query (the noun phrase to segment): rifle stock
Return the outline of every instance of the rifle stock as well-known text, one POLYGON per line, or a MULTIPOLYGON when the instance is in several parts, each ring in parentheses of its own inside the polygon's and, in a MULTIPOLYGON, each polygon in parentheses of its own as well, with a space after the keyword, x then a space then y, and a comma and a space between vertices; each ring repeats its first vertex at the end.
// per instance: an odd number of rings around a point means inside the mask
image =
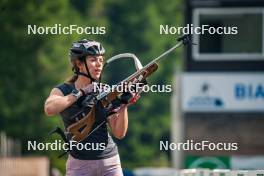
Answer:
MULTIPOLYGON (((77 122, 74 123, 67 128, 67 130, 72 136, 72 140, 79 142, 89 135, 92 130, 92 127, 95 122, 96 117, 95 116, 96 105, 93 105, 92 109, 91 110, 87 115, 77 122)), ((142 69, 138 71, 138 73, 133 75, 133 76, 128 79, 124 80, 124 82, 128 83, 133 82, 136 78, 140 82, 144 81, 144 80, 158 69, 158 65, 157 63, 153 63, 147 67, 142 69)), ((116 99, 123 92, 119 92, 116 88, 114 90, 110 92, 104 97, 100 100, 104 108, 110 105, 112 101, 116 99)))
POLYGON ((74 123, 67 128, 67 130, 72 136, 72 140, 79 142, 83 140, 90 132, 92 129, 92 127, 95 122, 95 105, 93 105, 93 106, 89 113, 83 118, 77 122, 74 123))
MULTIPOLYGON (((131 75, 120 83, 118 84, 127 83, 135 83, 134 80, 135 80, 140 83, 144 83, 146 82, 146 78, 148 77, 158 69, 158 65, 157 62, 162 58, 170 53, 182 45, 186 45, 186 44, 190 43, 190 39, 188 35, 184 35, 180 37, 179 37, 177 41, 179 42, 171 48, 160 55, 145 66, 131 75)), ((85 137, 89 136, 93 131, 99 128, 102 124, 106 122, 106 120, 101 123, 100 125, 93 129, 92 128, 92 127, 95 122, 95 105, 94 105, 89 113, 83 118, 77 122, 73 124, 67 128, 68 132, 72 134, 72 140, 74 140, 78 142, 82 141, 85 137)), ((116 88, 110 92, 103 92, 97 95, 96 100, 101 102, 104 108, 110 105, 112 101, 116 99, 123 92, 119 92, 116 88)), ((135 92, 139 94, 141 92, 135 92)))

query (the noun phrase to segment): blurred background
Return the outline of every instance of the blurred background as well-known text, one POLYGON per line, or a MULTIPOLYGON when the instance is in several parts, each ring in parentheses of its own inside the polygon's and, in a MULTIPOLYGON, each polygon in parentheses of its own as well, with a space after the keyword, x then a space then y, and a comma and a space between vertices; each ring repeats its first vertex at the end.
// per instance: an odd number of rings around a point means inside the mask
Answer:
MULTIPOLYGON (((142 94, 140 101, 129 108, 129 128, 126 137, 121 140, 115 140, 118 146, 123 168, 128 173, 137 170, 139 176, 141 168, 167 168, 182 169, 186 168, 235 169, 264 169, 264 130, 262 124, 264 124, 264 28, 264 2, 260 0, 186 0, 148 1, 94 0, 89 1, 75 0, 59 0, 55 1, 41 0, 15 1, 0 0, 0 68, 0 93, 1 97, 0 102, 0 175, 30 175, 60 175, 65 173, 65 167, 66 157, 60 159, 56 157, 63 151, 27 151, 27 141, 50 142, 60 138, 56 136, 49 136, 48 133, 57 126, 62 127, 62 122, 59 116, 51 117, 46 117, 43 110, 44 102, 52 88, 72 75, 68 55, 72 42, 85 38, 97 40, 101 42, 106 49, 106 59, 116 54, 127 52, 136 54, 144 65, 174 45, 178 36, 174 34, 160 35, 160 25, 183 26, 190 24, 197 26, 205 24, 216 27, 221 26, 238 26, 238 35, 192 35, 193 42, 199 44, 180 48, 169 55, 167 59, 159 63, 159 70, 148 80, 150 84, 173 84, 173 93, 152 93, 142 94), (183 142, 189 139, 198 142, 205 140, 212 142, 227 142, 238 143, 238 151, 198 151, 160 150, 160 141, 183 142), (53 26, 60 23, 63 27, 75 24, 79 26, 106 26, 106 35, 79 35, 75 33, 71 35, 62 34, 58 35, 47 34, 39 35, 27 34, 27 25, 48 26, 53 26)), ((105 70, 103 77, 103 81, 110 84, 116 83, 135 71, 131 65, 132 61, 120 61, 105 70)))

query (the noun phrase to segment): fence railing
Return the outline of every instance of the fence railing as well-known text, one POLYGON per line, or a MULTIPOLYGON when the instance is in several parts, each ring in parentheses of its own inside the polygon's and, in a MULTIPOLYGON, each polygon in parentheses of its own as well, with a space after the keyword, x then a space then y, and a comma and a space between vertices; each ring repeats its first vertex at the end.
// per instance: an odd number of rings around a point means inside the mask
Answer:
POLYGON ((49 164, 50 166, 49 159, 46 157, 14 157, 10 158, 2 157, 4 158, 0 158, 0 175, 3 176, 49 176, 49 164))
POLYGON ((264 170, 236 170, 220 169, 216 169, 212 170, 208 169, 186 169, 180 170, 169 168, 159 168, 161 169, 155 168, 138 168, 140 169, 135 169, 134 172, 135 176, 264 176, 264 170))
POLYGON ((11 138, 6 136, 5 132, 0 132, 0 157, 17 157, 21 156, 21 142, 19 140, 11 138))

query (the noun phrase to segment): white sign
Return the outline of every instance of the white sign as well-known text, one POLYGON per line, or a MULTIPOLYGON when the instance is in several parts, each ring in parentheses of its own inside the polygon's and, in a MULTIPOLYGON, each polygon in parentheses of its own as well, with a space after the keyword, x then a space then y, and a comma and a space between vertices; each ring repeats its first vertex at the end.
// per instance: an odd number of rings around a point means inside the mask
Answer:
MULTIPOLYGON (((232 156, 230 162, 232 169, 239 170, 243 170, 247 169, 254 170, 263 169, 264 167, 264 157, 263 155, 249 156, 241 155, 239 156, 232 156)), ((264 170, 262 170, 262 174, 264 174, 264 170)))
POLYGON ((202 112, 211 111, 264 111, 264 73, 202 73, 185 73, 182 78, 182 106, 184 111, 200 111, 202 112))

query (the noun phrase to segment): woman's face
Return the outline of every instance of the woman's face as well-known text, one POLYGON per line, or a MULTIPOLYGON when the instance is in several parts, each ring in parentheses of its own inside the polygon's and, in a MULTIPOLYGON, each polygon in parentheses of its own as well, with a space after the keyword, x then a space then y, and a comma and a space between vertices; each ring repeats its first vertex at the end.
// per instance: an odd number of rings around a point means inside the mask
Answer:
MULTIPOLYGON (((86 61, 91 77, 97 80, 99 80, 103 66, 104 62, 104 56, 98 55, 94 55, 96 56, 88 56, 86 57, 86 61)), ((86 71, 84 63, 82 64, 83 66, 83 70, 86 74, 86 71)))

